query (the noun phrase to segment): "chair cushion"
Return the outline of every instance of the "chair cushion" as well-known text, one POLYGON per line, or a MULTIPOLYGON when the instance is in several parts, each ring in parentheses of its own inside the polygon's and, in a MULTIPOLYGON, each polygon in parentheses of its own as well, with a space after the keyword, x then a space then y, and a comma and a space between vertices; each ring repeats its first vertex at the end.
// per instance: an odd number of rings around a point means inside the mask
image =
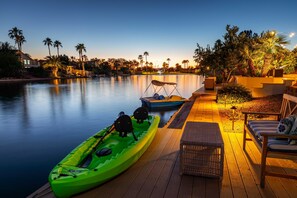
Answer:
POLYGON ((288 140, 283 140, 285 139, 281 140, 272 138, 268 140, 268 147, 270 151, 287 152, 296 152, 297 154, 297 145, 295 144, 289 144, 288 140))
MULTIPOLYGON (((295 121, 289 133, 289 135, 297 135, 297 115, 295 115, 295 121)), ((297 145, 297 140, 295 139, 289 139, 289 144, 292 145, 297 145)))
MULTIPOLYGON (((263 137, 259 134, 264 133, 277 133, 277 128, 279 125, 279 121, 271 120, 250 120, 249 122, 248 120, 248 125, 251 130, 254 134, 253 134, 258 140, 261 145, 261 141, 262 143, 263 137)), ((269 138, 268 143, 268 149, 272 151, 287 152, 296 152, 297 154, 297 144, 292 144, 296 142, 297 141, 291 140, 287 141, 289 140, 287 138, 283 139, 275 138, 269 138)), ((297 133, 297 128, 296 131, 297 133)))
POLYGON ((291 115, 287 117, 280 120, 279 124, 278 124, 276 132, 282 134, 289 134, 295 122, 295 120, 297 120, 295 115, 291 115))
POLYGON ((248 120, 248 125, 252 130, 254 133, 255 137, 261 138, 259 134, 262 133, 267 133, 276 132, 276 129, 279 123, 279 121, 273 120, 250 120, 249 122, 248 120))

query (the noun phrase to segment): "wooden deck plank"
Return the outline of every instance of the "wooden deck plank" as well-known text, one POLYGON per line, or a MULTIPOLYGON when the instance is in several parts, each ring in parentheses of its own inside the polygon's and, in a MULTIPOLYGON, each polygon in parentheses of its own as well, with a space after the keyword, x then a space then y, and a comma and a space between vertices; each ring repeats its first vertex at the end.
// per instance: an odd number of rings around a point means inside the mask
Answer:
POLYGON ((225 151, 226 162, 230 171, 229 170, 229 175, 231 183, 231 185, 234 197, 247 197, 243 182, 242 181, 242 180, 237 162, 233 152, 230 140, 228 134, 223 132, 223 136, 225 151))
MULTIPOLYGON (((274 177, 267 176, 267 177, 269 180, 266 185, 265 189, 266 191, 269 187, 269 181, 272 180, 278 180, 278 183, 274 185, 278 185, 280 186, 276 188, 279 189, 281 185, 287 193, 286 192, 283 196, 289 195, 287 196, 290 197, 295 197, 297 193, 297 189, 296 186, 297 182, 296 180, 282 179, 274 177)), ((295 172, 296 166, 294 166, 294 162, 290 160, 289 160, 269 159, 267 162, 268 166, 277 167, 279 168, 275 169, 278 172, 282 172, 282 173, 286 172, 291 174, 295 172)), ((242 141, 242 134, 237 134, 238 140, 241 139, 242 141)), ((259 155, 258 156, 260 157, 260 154, 258 150, 256 149, 252 152, 258 152, 259 155)), ((276 194, 279 194, 283 193, 283 190, 279 190, 282 191, 276 194)), ((260 159, 258 160, 260 164, 260 159)))
POLYGON ((248 165, 244 155, 243 151, 238 142, 236 137, 236 133, 228 133, 229 137, 233 152, 236 157, 237 162, 237 166, 240 166, 240 169, 239 169, 244 186, 248 197, 261 197, 261 195, 257 186, 257 184, 254 178, 252 173, 251 173, 249 165, 248 165))
POLYGON ((205 197, 218 198, 220 197, 220 191, 221 181, 219 179, 213 178, 206 178, 206 188, 205 197))
POLYGON ((193 184, 192 197, 198 198, 202 198, 206 197, 206 178, 200 177, 194 177, 193 180, 193 184))
POLYGON ((233 192, 231 187, 231 183, 229 173, 229 169, 226 158, 226 156, 225 154, 224 161, 224 169, 222 182, 220 196, 222 198, 226 198, 233 197, 233 192))
MULTIPOLYGON (((248 142, 246 146, 246 153, 242 149, 242 132, 232 133, 223 131, 223 124, 218 112, 218 107, 214 100, 214 96, 197 96, 186 121, 218 122, 221 130, 225 146, 224 167, 224 172, 222 181, 214 179, 179 174, 180 161, 179 160, 179 143, 183 129, 167 129, 168 124, 163 128, 158 130, 155 138, 149 148, 139 160, 131 167, 126 171, 112 180, 98 187, 76 196, 81 198, 88 197, 142 197, 166 197, 170 198, 175 197, 248 197, 296 197, 297 191, 297 180, 293 180, 267 176, 266 186, 263 190, 259 185, 260 161, 261 158, 260 153, 256 147, 252 142, 248 142)), ((269 169, 279 172, 297 173, 296 166, 296 161, 272 159, 268 159, 267 163, 269 169)), ((29 196, 33 197, 54 197, 48 184, 38 191, 29 196)))
POLYGON ((162 170, 158 179, 151 194, 151 197, 163 197, 164 193, 165 194, 167 186, 169 182, 170 177, 173 171, 175 163, 177 159, 179 154, 180 140, 182 133, 181 129, 173 133, 175 133, 178 135, 170 154, 169 155, 162 170))
MULTIPOLYGON (((248 163, 256 181, 258 189, 260 189, 260 194, 261 192, 262 197, 277 197, 271 188, 271 187, 269 182, 267 182, 265 187, 264 189, 260 188, 260 178, 259 180, 260 174, 260 154, 258 150, 255 145, 251 142, 248 142, 246 145, 246 152, 243 153, 248 161, 248 163)), ((241 148, 242 150, 242 134, 239 139, 238 137, 238 140, 240 142, 241 148)), ((238 134, 236 135, 238 136, 238 134)))
MULTIPOLYGON (((288 195, 284 188, 283 188, 281 183, 280 178, 276 177, 271 177, 267 176, 266 178, 266 182, 265 189, 261 189, 266 193, 269 193, 271 197, 273 197, 272 193, 271 193, 268 191, 270 188, 274 195, 274 197, 288 197, 288 195)), ((258 171, 257 172, 258 181, 259 181, 260 173, 260 167, 261 155, 255 144, 252 142, 247 142, 247 146, 248 156, 254 156, 254 158, 253 163, 254 161, 253 168, 258 171)), ((272 165, 270 159, 268 159, 267 162, 267 169, 270 169, 270 172, 273 167, 270 165, 272 165)))
POLYGON ((181 177, 179 171, 179 164, 180 158, 178 154, 177 160, 175 162, 174 168, 170 177, 169 182, 166 189, 164 196, 164 198, 168 198, 177 197, 178 195, 179 190, 181 181, 181 177))
POLYGON ((55 198, 55 197, 51 190, 50 185, 51 184, 47 183, 44 185, 35 192, 35 194, 32 194, 27 197, 28 198, 34 198, 35 196, 47 198, 55 198))
POLYGON ((168 130, 169 131, 165 131, 173 134, 170 139, 167 143, 162 152, 162 156, 161 154, 160 156, 154 164, 154 165, 145 181, 140 190, 137 194, 138 197, 150 197, 153 190, 159 178, 160 177, 169 178, 169 175, 161 175, 162 171, 162 170, 164 167, 168 158, 170 158, 170 155, 176 142, 178 141, 178 138, 177 137, 179 136, 178 132, 172 132, 168 130))
MULTIPOLYGON (((163 142, 161 143, 159 149, 156 149, 152 152, 155 152, 146 164, 141 169, 141 170, 137 176, 136 176, 131 184, 131 186, 128 192, 127 190, 123 197, 127 197, 129 198, 133 197, 137 197, 138 192, 139 192, 149 175, 154 166, 158 159, 161 155, 164 148, 167 144, 173 134, 173 133, 168 132, 168 136, 167 133, 166 135, 167 131, 164 131, 163 134, 165 133, 167 138, 162 139, 163 142)), ((132 178, 128 178, 126 179, 130 179, 132 178)))
POLYGON ((179 190, 178 195, 179 198, 191 198, 192 194, 193 184, 193 176, 186 175, 182 175, 181 178, 180 186, 179 190))

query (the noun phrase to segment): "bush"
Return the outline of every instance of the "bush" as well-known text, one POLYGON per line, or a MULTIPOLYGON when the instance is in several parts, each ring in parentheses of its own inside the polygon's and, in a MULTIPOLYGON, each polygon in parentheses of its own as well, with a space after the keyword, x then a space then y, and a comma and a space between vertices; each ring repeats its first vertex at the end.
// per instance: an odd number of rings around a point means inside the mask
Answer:
POLYGON ((217 103, 219 103, 224 104, 224 103, 228 104, 241 103, 252 100, 252 95, 250 91, 245 87, 239 84, 230 84, 224 86, 220 89, 218 90, 217 95, 217 103))
POLYGON ((42 67, 37 67, 35 68, 28 68, 26 69, 27 73, 28 74, 32 76, 41 78, 50 77, 50 72, 45 69, 42 67))
POLYGON ((11 53, 1 53, 0 51, 0 78, 5 77, 9 77, 18 78, 22 77, 23 73, 22 65, 18 58, 15 54, 11 53))

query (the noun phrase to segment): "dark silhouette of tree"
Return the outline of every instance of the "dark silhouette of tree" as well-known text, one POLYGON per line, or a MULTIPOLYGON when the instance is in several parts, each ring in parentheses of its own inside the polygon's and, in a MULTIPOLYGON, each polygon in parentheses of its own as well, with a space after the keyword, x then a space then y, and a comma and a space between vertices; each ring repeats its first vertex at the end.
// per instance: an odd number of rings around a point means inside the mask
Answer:
POLYGON ((83 51, 86 52, 86 49, 83 43, 78 43, 75 47, 76 49, 79 53, 79 58, 81 62, 81 66, 83 71, 83 75, 85 75, 85 69, 83 59, 83 51))
POLYGON ((17 56, 15 48, 11 46, 10 45, 8 42, 2 43, 0 41, 0 77, 21 77, 23 74, 23 68, 21 63, 19 60, 18 56, 17 56))
POLYGON ((59 56, 59 48, 62 47, 63 47, 61 42, 57 40, 55 40, 53 45, 56 49, 57 47, 57 56, 59 56))
POLYGON ((8 34, 9 38, 10 38, 16 41, 14 42, 17 44, 19 52, 20 51, 22 51, 22 45, 25 41, 26 43, 25 36, 24 38, 23 34, 22 30, 21 30, 16 27, 12 28, 11 31, 10 29, 8 34))
POLYGON ((147 57, 148 55, 149 57, 149 53, 146 51, 145 50, 144 54, 146 62, 145 61, 146 68, 148 66, 147 57))
POLYGON ((50 46, 52 46, 53 42, 52 41, 48 36, 47 38, 43 40, 44 45, 47 45, 48 47, 49 52, 49 56, 51 56, 50 46))

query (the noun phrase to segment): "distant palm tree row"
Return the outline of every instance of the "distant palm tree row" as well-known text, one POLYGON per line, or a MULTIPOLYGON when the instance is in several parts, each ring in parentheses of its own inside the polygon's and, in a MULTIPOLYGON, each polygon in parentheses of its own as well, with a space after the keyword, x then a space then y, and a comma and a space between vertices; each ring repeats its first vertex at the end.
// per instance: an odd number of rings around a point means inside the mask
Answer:
POLYGON ((50 46, 52 46, 52 43, 54 47, 57 48, 57 56, 59 56, 59 48, 62 47, 63 47, 61 42, 59 40, 55 40, 53 43, 52 41, 48 36, 47 38, 43 40, 44 45, 47 45, 48 47, 49 52, 49 56, 51 56, 50 46))
MULTIPOLYGON (((26 41, 22 30, 17 28, 18 27, 14 27, 9 31, 8 35, 11 39, 15 40, 15 44, 18 46, 18 50, 22 52, 22 44, 26 41)), ((45 46, 47 46, 49 55, 48 59, 52 57, 51 49, 51 45, 52 46, 57 49, 57 57, 61 56, 60 55, 59 50, 63 47, 61 42, 59 40, 55 40, 54 43, 51 38, 47 37, 42 41, 45 46)), ((82 54, 84 53, 82 52, 86 52, 86 48, 84 44, 82 43, 78 43, 75 47, 76 51, 78 51, 79 55, 79 62, 80 60, 82 70, 85 71, 84 65, 84 61, 87 61, 87 56, 82 54)), ((145 65, 147 69, 148 65, 152 66, 153 64, 148 62, 149 51, 145 51, 143 54, 138 56, 139 63, 142 68, 144 65, 144 57, 145 59, 145 65)), ((184 59, 182 63, 186 66, 186 64, 190 62, 189 61, 184 59)), ((168 66, 169 68, 169 64, 171 60, 170 58, 167 58, 168 66)), ((72 56, 71 59, 73 60, 76 58, 72 56)), ((54 61, 49 61, 52 62, 56 62, 54 61)))

